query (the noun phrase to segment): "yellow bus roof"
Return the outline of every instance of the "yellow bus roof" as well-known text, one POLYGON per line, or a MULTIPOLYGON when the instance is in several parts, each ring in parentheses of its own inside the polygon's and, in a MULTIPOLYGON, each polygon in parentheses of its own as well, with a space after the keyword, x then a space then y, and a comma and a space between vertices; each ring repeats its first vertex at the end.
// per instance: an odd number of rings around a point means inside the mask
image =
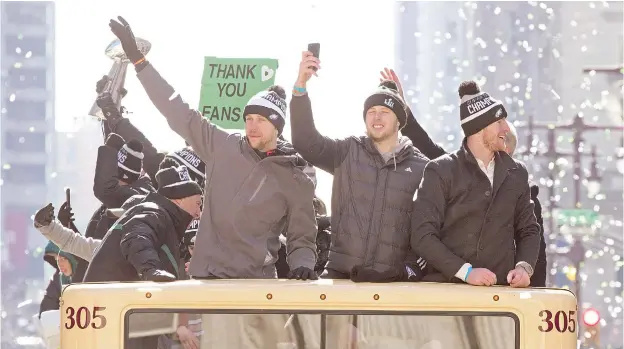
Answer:
POLYGON ((190 280, 167 283, 142 282, 120 283, 97 283, 73 284, 65 287, 61 298, 74 304, 83 302, 87 305, 106 302, 110 307, 114 304, 136 308, 191 308, 195 309, 208 308, 284 308, 295 307, 303 309, 355 309, 420 310, 447 308, 491 311, 492 308, 525 309, 531 304, 537 308, 547 309, 546 305, 556 303, 558 308, 576 310, 576 299, 570 291, 561 289, 541 288, 518 289, 507 287, 479 287, 462 284, 418 283, 356 283, 346 280, 326 280, 308 281, 286 280, 247 280, 190 280))

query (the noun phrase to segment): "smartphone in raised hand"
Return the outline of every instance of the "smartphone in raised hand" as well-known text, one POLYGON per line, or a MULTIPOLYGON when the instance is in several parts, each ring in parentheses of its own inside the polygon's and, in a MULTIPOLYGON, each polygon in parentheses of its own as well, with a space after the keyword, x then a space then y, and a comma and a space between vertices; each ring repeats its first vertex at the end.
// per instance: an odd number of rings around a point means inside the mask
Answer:
POLYGON ((66 198, 66 202, 68 207, 71 207, 70 200, 70 189, 71 188, 67 187, 65 189, 66 198))
MULTIPOLYGON (((319 58, 320 52, 320 43, 312 43, 308 44, 308 51, 312 53, 314 57, 319 58)), ((314 66, 313 69, 313 70, 317 70, 314 66)))

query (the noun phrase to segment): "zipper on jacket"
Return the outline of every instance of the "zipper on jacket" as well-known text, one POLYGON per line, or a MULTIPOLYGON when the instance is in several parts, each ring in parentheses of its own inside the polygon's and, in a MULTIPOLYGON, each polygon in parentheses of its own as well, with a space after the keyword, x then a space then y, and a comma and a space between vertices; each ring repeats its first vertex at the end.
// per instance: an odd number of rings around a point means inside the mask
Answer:
POLYGON ((267 179, 267 177, 265 174, 262 179, 252 195, 248 201, 249 202, 251 202, 256 196, 265 183, 267 179))
POLYGON ((379 244, 379 240, 381 236, 381 224, 382 224, 385 211, 386 203, 387 203, 386 198, 387 187, 390 175, 387 175, 386 178, 383 193, 383 201, 381 209, 381 214, 379 219, 380 229, 378 236, 378 240, 376 245, 375 246, 374 252, 372 256, 372 261, 371 268, 372 266, 373 268, 376 263, 376 258, 379 244))

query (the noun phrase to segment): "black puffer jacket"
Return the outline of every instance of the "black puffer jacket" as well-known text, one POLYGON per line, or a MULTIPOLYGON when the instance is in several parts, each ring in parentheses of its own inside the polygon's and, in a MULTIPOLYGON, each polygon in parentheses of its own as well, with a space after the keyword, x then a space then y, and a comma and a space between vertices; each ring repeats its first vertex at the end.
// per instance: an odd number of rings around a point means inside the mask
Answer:
MULTIPOLYGON (((108 208, 120 208, 124 202, 134 195, 140 194, 144 195, 155 191, 148 176, 143 176, 133 183, 128 185, 120 185, 118 181, 117 158, 117 150, 109 146, 104 145, 99 147, 94 182, 94 194, 103 204, 94 212, 85 232, 85 236, 97 239, 103 239, 105 235, 117 219, 106 214, 108 208)), ((83 279, 88 266, 86 261, 80 259, 76 272, 73 277, 73 282, 79 282, 83 279)))
POLYGON ((414 147, 407 138, 401 137, 399 145, 392 157, 387 160, 381 155, 370 138, 365 136, 359 137, 352 136, 345 139, 333 139, 323 136, 315 127, 310 99, 307 94, 302 96, 293 96, 290 104, 292 141, 295 148, 309 163, 333 175, 331 224, 332 242, 327 269, 327 278, 349 278, 353 266, 359 266, 379 272, 384 272, 404 263, 410 251, 410 217, 412 213, 412 200, 422 178, 422 173, 428 159, 414 147))
POLYGON ((192 217, 168 199, 157 193, 151 193, 144 198, 142 202, 132 207, 120 217, 114 227, 109 230, 100 246, 96 251, 85 276, 84 282, 127 281, 141 281, 141 274, 151 269, 165 270, 181 278, 183 270, 179 271, 179 244, 192 217))
POLYGON ((56 310, 60 309, 61 283, 61 272, 57 269, 55 273, 52 277, 47 287, 43 298, 40 304, 39 318, 43 312, 52 310, 56 310))

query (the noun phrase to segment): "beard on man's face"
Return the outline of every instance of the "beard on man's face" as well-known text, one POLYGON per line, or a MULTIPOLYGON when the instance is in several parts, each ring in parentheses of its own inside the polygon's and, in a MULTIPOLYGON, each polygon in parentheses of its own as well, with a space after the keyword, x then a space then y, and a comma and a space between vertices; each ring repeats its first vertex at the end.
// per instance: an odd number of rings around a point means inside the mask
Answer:
POLYGON ((502 140, 500 135, 486 129, 483 132, 483 143, 491 152, 503 151, 507 150, 506 149, 504 134, 502 140))

